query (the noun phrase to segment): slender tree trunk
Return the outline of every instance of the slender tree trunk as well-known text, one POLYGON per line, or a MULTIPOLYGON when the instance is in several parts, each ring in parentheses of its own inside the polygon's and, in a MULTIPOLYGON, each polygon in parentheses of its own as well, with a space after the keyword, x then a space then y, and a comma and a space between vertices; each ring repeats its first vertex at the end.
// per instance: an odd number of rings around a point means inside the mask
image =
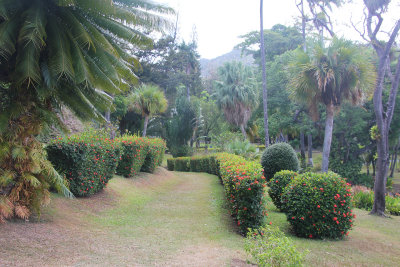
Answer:
POLYGON ((370 169, 369 166, 370 168, 370 164, 368 161, 366 164, 367 171, 367 175, 370 175, 370 169))
POLYGON ((375 179, 376 171, 376 161, 373 160, 371 163, 372 167, 372 175, 375 179))
POLYGON ((312 167, 314 166, 313 162, 312 147, 312 135, 310 132, 308 135, 308 165, 312 167))
POLYGON ((391 168, 390 177, 393 177, 395 168, 396 167, 397 159, 398 151, 400 143, 400 137, 399 140, 394 149, 394 156, 392 161, 391 168))
POLYGON ((149 121, 149 117, 147 114, 145 117, 144 124, 143 133, 143 137, 145 137, 147 132, 148 122, 149 121))
POLYGON ((268 119, 268 115, 267 102, 268 98, 267 91, 266 68, 265 55, 264 32, 263 21, 263 0, 260 0, 260 45, 261 55, 262 71, 262 75, 263 97, 263 106, 264 120, 265 142, 265 147, 269 147, 269 138, 268 119))
POLYGON ((240 129, 244 138, 245 141, 247 138, 247 136, 244 125, 242 125, 244 124, 240 125, 240 129))
POLYGON ((330 151, 332 139, 333 126, 334 112, 334 108, 333 104, 330 104, 326 106, 326 117, 325 132, 323 148, 322 168, 322 172, 328 172, 330 151))
POLYGON ((304 133, 301 129, 300 134, 300 152, 302 160, 306 161, 305 160, 305 140, 304 133))

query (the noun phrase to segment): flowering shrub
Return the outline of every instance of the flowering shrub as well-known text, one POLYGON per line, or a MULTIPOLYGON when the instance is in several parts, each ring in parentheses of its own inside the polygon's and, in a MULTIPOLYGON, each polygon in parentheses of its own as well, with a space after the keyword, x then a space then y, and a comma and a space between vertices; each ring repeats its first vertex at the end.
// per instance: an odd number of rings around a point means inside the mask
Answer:
POLYGON ((187 158, 189 157, 171 159, 175 165, 174 169, 177 171, 188 171, 207 172, 211 174, 217 174, 223 183, 231 214, 235 218, 241 233, 245 234, 248 228, 257 228, 261 226, 265 220, 266 212, 264 202, 264 196, 265 178, 263 175, 263 171, 259 163, 245 160, 243 157, 226 153, 220 153, 214 155, 199 157, 187 158))
POLYGON ((171 158, 167 159, 167 169, 170 171, 174 171, 175 165, 175 159, 171 158))
POLYGON ((258 228, 264 223, 266 214, 264 199, 264 195, 265 179, 261 165, 256 162, 247 161, 242 157, 226 153, 217 154, 216 158, 220 166, 219 172, 223 183, 231 214, 236 220, 241 233, 245 234, 249 228, 258 228))
POLYGON ((282 170, 286 170, 297 171, 299 170, 299 161, 296 154, 294 150, 289 144, 285 143, 277 143, 266 148, 262 156, 261 160, 261 164, 264 169, 265 176, 268 181, 278 172, 282 170))
POLYGON ((165 141, 159 138, 150 138, 152 139, 147 139, 148 152, 142 167, 141 166, 141 171, 153 173, 156 167, 160 165, 161 165, 166 148, 166 146, 165 141))
POLYGON ((76 196, 89 196, 99 191, 105 187, 114 174, 118 162, 120 150, 118 143, 107 138, 99 132, 94 130, 88 130, 83 133, 57 139, 53 141, 46 148, 49 159, 58 171, 64 173, 69 183, 70 191, 76 196))
POLYGON ((270 266, 303 266, 304 257, 308 252, 307 250, 302 253, 298 252, 297 249, 291 240, 285 236, 283 232, 268 225, 256 230, 249 229, 245 243, 245 251, 253 257, 259 267, 270 266))
POLYGON ((154 172, 155 168, 161 164, 166 147, 164 140, 158 138, 154 138, 140 137, 132 135, 125 135, 115 141, 120 143, 122 148, 122 153, 120 161, 117 170, 117 174, 126 177, 131 177, 138 174, 140 171, 149 172, 154 172))
POLYGON ((270 197, 275 205, 279 210, 283 211, 285 210, 284 203, 282 203, 281 198, 283 191, 288 184, 297 176, 297 173, 292 171, 284 170, 283 171, 277 172, 274 176, 268 183, 269 190, 268 191, 270 197))
POLYGON ((289 221, 296 235, 301 237, 316 238, 341 238, 345 235, 348 235, 348 232, 352 227, 355 216, 351 211, 352 201, 351 187, 345 180, 335 173, 330 172, 328 173, 306 173, 298 176, 286 187, 282 196, 282 200, 285 204, 285 210, 289 221))
POLYGON ((121 157, 118 166, 117 170, 117 174, 126 177, 131 177, 138 174, 141 169, 143 165, 149 150, 148 143, 146 139, 141 137, 129 135, 124 135, 115 141, 121 144, 121 157))

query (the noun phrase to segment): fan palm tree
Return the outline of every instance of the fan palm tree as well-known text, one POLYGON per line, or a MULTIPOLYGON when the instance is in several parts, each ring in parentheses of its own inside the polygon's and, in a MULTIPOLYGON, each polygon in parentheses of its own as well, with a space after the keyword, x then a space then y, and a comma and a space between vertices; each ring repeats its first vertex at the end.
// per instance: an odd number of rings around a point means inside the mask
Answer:
POLYGON ((354 105, 360 104, 365 100, 366 96, 374 87, 375 79, 376 75, 374 70, 374 66, 368 56, 364 53, 362 48, 353 45, 350 41, 334 38, 329 47, 325 49, 318 45, 313 48, 310 55, 299 49, 295 51, 288 69, 290 78, 289 86, 292 91, 292 96, 307 105, 314 119, 318 118, 318 106, 321 102, 326 107, 326 121, 323 151, 322 172, 328 172, 330 148, 332 137, 334 114, 340 107, 344 101, 349 101, 354 105))
POLYGON ((0 220, 15 215, 22 218, 28 217, 31 209, 38 208, 49 196, 48 190, 49 184, 54 184, 67 195, 72 196, 65 187, 61 178, 48 162, 40 144, 35 137, 47 126, 61 123, 56 114, 63 105, 69 107, 81 119, 102 119, 102 113, 112 104, 110 95, 122 92, 138 81, 134 71, 138 66, 138 61, 128 50, 150 46, 153 42, 144 32, 163 29, 170 23, 159 13, 171 13, 171 9, 143 0, 114 0, 102 1, 80 0, 0 0, 0 93, 1 98, 0 127, 0 220))
POLYGON ((147 132, 147 128, 149 120, 152 116, 165 112, 167 108, 168 104, 167 100, 165 97, 164 92, 160 90, 157 86, 153 85, 148 85, 144 84, 135 91, 129 98, 130 105, 130 109, 134 108, 137 112, 141 113, 145 120, 144 119, 143 137, 145 137, 147 132))
POLYGON ((250 67, 246 66, 239 62, 228 62, 218 69, 220 81, 216 81, 217 90, 216 94, 217 98, 217 103, 219 107, 224 113, 227 120, 232 124, 239 127, 245 140, 247 137, 245 129, 248 121, 250 119, 252 110, 257 105, 256 92, 256 84, 253 73, 250 67))

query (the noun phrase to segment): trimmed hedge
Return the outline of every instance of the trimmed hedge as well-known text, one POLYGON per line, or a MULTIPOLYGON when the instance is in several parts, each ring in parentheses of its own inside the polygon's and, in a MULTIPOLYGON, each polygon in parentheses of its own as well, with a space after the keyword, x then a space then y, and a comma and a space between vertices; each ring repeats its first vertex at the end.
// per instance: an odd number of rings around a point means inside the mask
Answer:
POLYGON ((238 225, 240 233, 245 234, 249 228, 258 228, 265 222, 266 210, 265 211, 264 195, 265 179, 261 165, 256 162, 247 161, 242 157, 226 153, 221 153, 216 155, 188 158, 181 158, 171 159, 175 165, 175 170, 180 171, 186 171, 207 172, 211 174, 217 174, 221 179, 224 186, 226 197, 228 201, 231 214, 235 219, 238 225))
POLYGON ((264 173, 267 180, 268 181, 278 172, 282 170, 298 171, 300 166, 298 158, 296 153, 290 145, 286 143, 278 143, 267 147, 263 153, 261 160, 261 164, 264 169, 264 173))
POLYGON ((167 169, 170 171, 174 171, 175 167, 175 160, 171 158, 167 159, 167 169))
POLYGON ((147 156, 149 148, 147 143, 145 139, 140 137, 128 135, 124 135, 116 140, 121 144, 121 156, 116 173, 119 175, 126 177, 131 177, 138 174, 142 167, 147 156))
POLYGON ((198 156, 190 158, 190 171, 193 172, 205 172, 210 173, 210 160, 208 156, 198 156))
POLYGON ((190 158, 188 157, 183 157, 179 158, 175 158, 174 161, 175 161, 174 168, 175 171, 189 172, 190 170, 190 158))
POLYGON ((119 144, 114 141, 104 137, 102 134, 93 130, 89 130, 81 134, 78 134, 67 137, 57 139, 53 141, 46 147, 48 158, 57 170, 65 175, 69 183, 70 191, 76 196, 89 196, 96 193, 105 187, 114 174, 117 166, 120 152, 119 144))
POLYGON ((119 164, 117 170, 117 174, 126 177, 131 177, 138 174, 141 171, 150 172, 154 172, 155 168, 162 163, 163 156, 166 148, 164 140, 157 138, 151 138, 141 137, 129 135, 125 135, 115 140, 120 143, 122 148, 122 153, 119 164))
POLYGON ((141 171, 146 172, 153 173, 156 167, 162 164, 163 157, 165 153, 166 147, 165 141, 161 139, 157 138, 153 138, 155 139, 147 139, 148 151, 148 152, 143 165, 141 168, 141 171))
POLYGON ((281 198, 281 197, 286 186, 298 175, 296 172, 286 170, 282 170, 284 171, 277 172, 274 176, 268 183, 269 190, 268 191, 269 195, 271 198, 274 204, 279 210, 283 211, 285 210, 284 203, 282 203, 281 198))
POLYGON ((297 236, 311 238, 326 238, 339 239, 348 234, 348 232, 352 227, 355 215, 351 212, 352 200, 351 187, 345 180, 333 172, 328 173, 305 173, 298 176, 286 187, 282 196, 282 200, 285 204, 285 209, 288 220, 297 236))

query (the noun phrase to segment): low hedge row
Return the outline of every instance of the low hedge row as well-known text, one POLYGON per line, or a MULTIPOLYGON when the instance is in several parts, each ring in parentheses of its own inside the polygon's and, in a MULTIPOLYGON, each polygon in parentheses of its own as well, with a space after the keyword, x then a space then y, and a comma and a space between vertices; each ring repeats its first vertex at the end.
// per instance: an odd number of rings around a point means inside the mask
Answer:
POLYGON ((64 173, 69 183, 70 191, 76 196, 87 196, 92 195, 104 188, 107 184, 114 174, 117 166, 120 154, 120 148, 118 143, 105 137, 106 136, 93 130, 88 130, 83 133, 61 138, 54 140, 46 147, 48 158, 52 163, 57 171, 64 173))
POLYGON ((235 219, 238 225, 240 233, 245 234, 249 228, 259 228, 265 221, 265 217, 267 214, 265 209, 264 196, 265 179, 261 165, 258 163, 245 160, 243 157, 226 153, 220 153, 214 155, 198 157, 169 159, 169 168, 178 171, 188 171, 205 172, 217 175, 221 178, 225 190, 225 194, 228 201, 231 214, 235 219))
MULTIPOLYGON (((354 192, 353 202, 355 206, 356 207, 362 209, 368 210, 372 210, 374 201, 374 192, 368 189, 364 189, 366 190, 359 190, 356 192, 354 192)), ((396 196, 386 195, 385 197, 386 205, 385 207, 387 212, 392 215, 396 216, 400 216, 400 195, 396 193, 396 196)))
POLYGON ((153 173, 157 166, 161 165, 166 148, 164 140, 157 138, 146 138, 135 136, 129 135, 125 135, 115 140, 121 144, 121 156, 119 164, 117 170, 117 174, 126 177, 131 177, 138 174, 141 171, 153 173))

